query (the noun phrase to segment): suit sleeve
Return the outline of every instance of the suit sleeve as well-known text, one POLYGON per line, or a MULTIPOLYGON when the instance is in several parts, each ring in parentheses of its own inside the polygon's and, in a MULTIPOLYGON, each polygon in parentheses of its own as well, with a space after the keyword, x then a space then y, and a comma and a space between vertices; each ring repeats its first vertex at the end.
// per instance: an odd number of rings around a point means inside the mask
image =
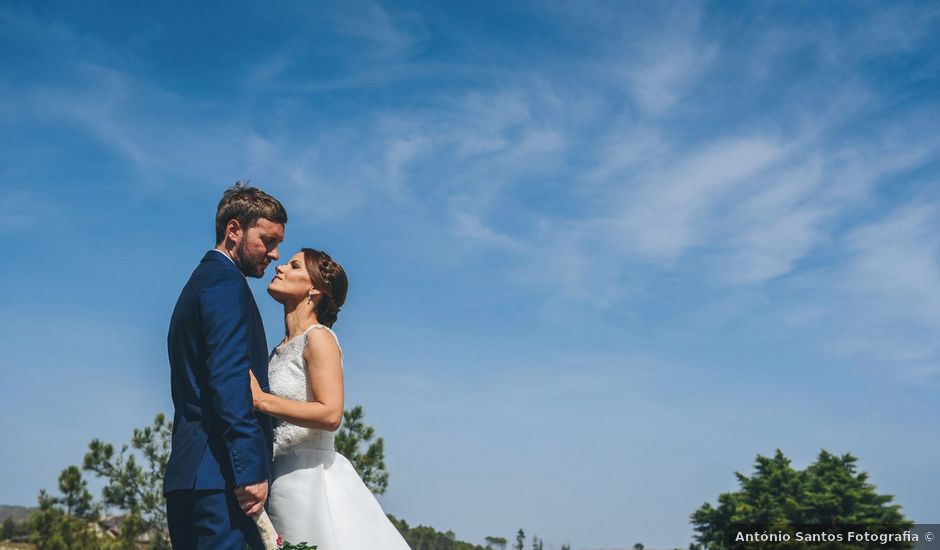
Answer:
POLYGON ((250 356, 250 336, 252 328, 251 305, 252 296, 244 280, 234 277, 226 277, 203 288, 200 297, 202 324, 208 350, 207 375, 214 425, 220 428, 227 448, 235 485, 240 486, 266 480, 268 476, 265 439, 254 413, 249 380, 250 356))

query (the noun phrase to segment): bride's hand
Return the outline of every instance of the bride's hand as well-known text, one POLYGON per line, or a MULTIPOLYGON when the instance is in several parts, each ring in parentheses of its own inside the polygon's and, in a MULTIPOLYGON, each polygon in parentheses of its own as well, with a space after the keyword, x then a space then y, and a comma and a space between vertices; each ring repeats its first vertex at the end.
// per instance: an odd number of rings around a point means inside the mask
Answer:
POLYGON ((261 410, 262 406, 262 402, 266 396, 265 392, 261 388, 253 372, 249 371, 250 379, 250 386, 252 394, 253 406, 256 409, 261 410))

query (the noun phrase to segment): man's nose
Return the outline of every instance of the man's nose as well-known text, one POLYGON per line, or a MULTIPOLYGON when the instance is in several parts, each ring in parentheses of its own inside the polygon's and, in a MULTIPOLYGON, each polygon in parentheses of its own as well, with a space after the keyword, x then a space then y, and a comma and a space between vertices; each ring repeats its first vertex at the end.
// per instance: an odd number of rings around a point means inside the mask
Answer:
POLYGON ((275 261, 279 259, 279 251, 277 246, 270 251, 268 255, 271 260, 275 261))

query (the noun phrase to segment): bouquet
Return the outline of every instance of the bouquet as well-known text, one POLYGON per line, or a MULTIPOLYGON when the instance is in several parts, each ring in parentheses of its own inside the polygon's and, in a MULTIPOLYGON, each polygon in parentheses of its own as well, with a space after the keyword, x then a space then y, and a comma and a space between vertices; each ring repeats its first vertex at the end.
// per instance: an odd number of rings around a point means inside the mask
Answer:
POLYGON ((277 534, 265 510, 262 510, 254 519, 262 539, 265 550, 316 550, 317 546, 309 546, 305 541, 298 544, 293 544, 283 541, 282 537, 277 534))

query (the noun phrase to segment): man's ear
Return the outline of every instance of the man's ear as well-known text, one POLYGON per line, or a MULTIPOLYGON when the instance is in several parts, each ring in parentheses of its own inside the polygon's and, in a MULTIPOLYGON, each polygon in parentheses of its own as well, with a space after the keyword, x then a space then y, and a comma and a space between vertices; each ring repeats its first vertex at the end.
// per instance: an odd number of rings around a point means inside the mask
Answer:
POLYGON ((244 232, 242 227, 240 223, 237 219, 230 219, 226 225, 225 235, 226 239, 231 240, 232 242, 237 244, 243 236, 244 232))

